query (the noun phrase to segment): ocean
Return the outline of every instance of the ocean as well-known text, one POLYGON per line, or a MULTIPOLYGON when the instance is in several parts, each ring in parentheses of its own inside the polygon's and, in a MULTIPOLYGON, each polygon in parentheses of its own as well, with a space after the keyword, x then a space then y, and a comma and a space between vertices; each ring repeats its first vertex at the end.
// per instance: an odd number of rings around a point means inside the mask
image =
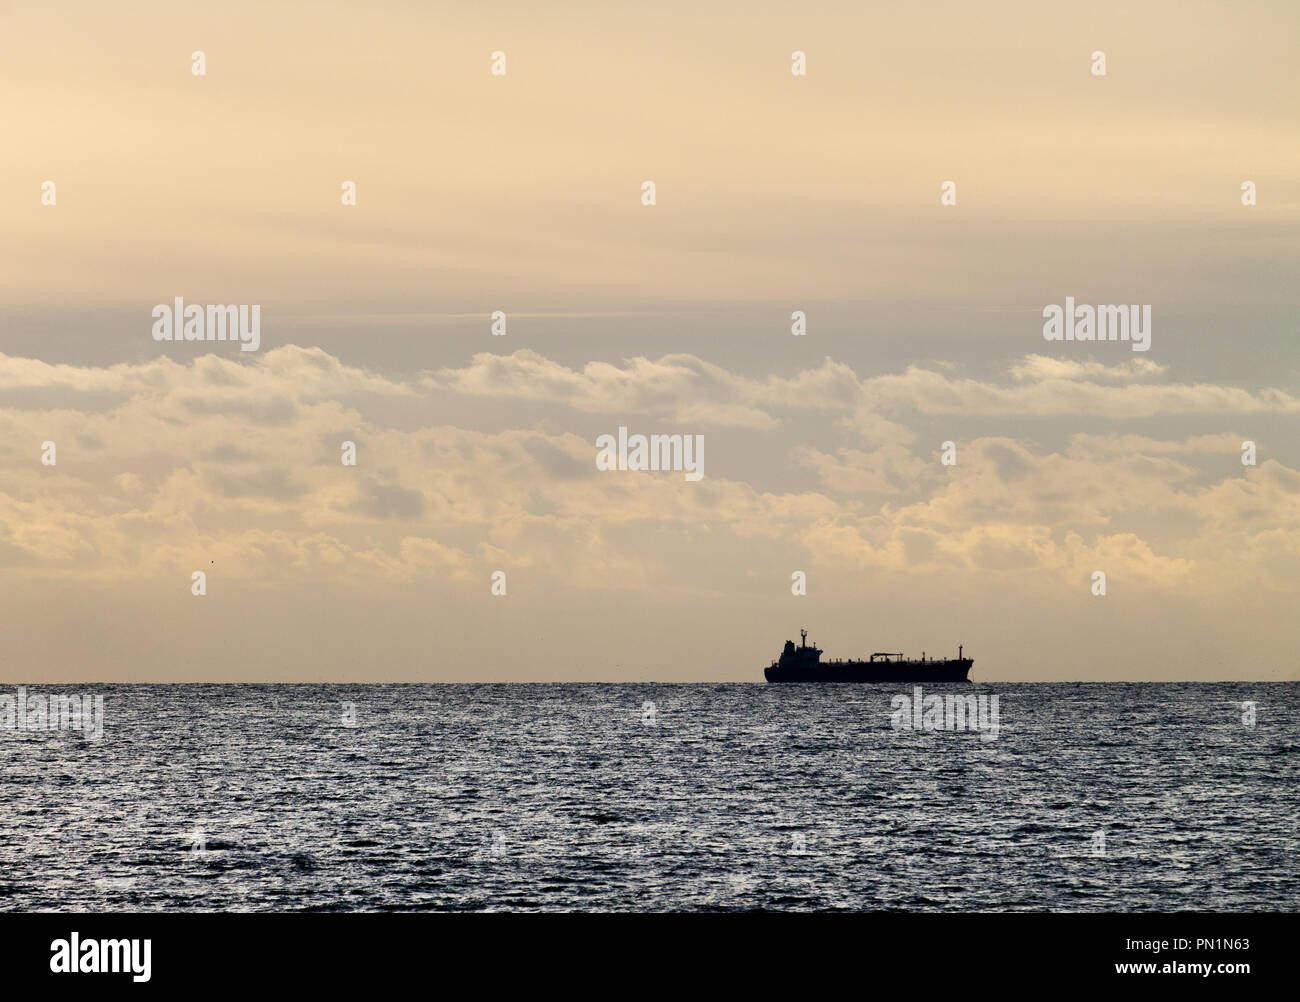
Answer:
POLYGON ((997 733, 939 714, 940 729, 900 725, 899 698, 915 696, 910 686, 715 684, 142 685, 28 686, 25 695, 102 695, 102 737, 75 730, 0 729, 0 911, 73 911, 721 911, 757 909, 819 911, 1296 911, 1300 896, 1297 682, 1194 684, 978 684, 925 690, 996 697, 997 733))

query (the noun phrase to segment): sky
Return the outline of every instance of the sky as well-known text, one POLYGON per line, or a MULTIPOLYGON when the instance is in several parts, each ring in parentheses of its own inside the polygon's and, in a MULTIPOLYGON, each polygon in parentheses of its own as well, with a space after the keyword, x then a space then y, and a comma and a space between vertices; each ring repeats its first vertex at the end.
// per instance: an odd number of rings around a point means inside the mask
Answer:
POLYGON ((1300 679, 1300 364, 1296 323, 1300 268, 1300 8, 1291 3, 689 4, 343 3, 0 3, 0 681, 35 683, 98 681, 753 681, 802 626, 831 658, 890 651, 972 656, 977 681, 1300 679), (260 346, 153 339, 154 307, 174 301, 260 307, 260 346), (1151 306, 1151 345, 1045 340, 1043 310, 1074 302, 1151 306), (596 440, 619 431, 704 437, 705 473, 598 469, 596 440))

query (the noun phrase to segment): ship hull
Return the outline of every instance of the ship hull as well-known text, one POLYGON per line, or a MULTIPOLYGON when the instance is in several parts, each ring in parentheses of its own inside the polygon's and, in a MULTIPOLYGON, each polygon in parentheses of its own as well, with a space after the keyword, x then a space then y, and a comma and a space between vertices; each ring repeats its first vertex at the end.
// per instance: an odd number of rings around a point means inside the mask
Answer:
POLYGON ((974 659, 963 658, 943 661, 855 661, 820 663, 812 665, 786 666, 770 665, 764 672, 767 682, 783 683, 802 682, 825 683, 934 683, 969 682, 968 674, 974 659))

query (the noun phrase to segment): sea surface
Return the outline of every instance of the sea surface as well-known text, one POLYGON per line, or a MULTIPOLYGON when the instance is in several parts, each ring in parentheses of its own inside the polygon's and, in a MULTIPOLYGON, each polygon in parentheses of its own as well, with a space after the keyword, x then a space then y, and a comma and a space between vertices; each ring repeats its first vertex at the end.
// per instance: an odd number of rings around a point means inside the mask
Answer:
POLYGON ((910 686, 714 684, 286 685, 156 685, 28 686, 28 694, 92 694, 104 697, 104 734, 0 730, 0 910, 374 911, 393 910, 811 910, 1296 911, 1300 901, 1299 682, 1248 684, 982 684, 926 690, 998 697, 999 733, 894 728, 890 698, 911 693, 910 686))

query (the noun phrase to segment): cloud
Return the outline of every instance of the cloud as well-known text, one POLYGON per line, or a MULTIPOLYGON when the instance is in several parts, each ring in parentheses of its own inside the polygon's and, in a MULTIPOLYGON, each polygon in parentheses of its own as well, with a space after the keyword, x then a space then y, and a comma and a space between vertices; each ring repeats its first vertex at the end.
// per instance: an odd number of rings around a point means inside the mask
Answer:
POLYGON ((224 574, 262 580, 414 580, 433 572, 468 581, 497 567, 517 567, 575 588, 718 591, 697 568, 729 566, 741 552, 769 562, 943 576, 974 587, 978 573, 1072 582, 1099 561, 1150 587, 1214 589, 1245 580, 1281 585, 1300 546, 1300 475, 1273 459, 1242 471, 1239 436, 1225 431, 1170 440, 1129 433, 1079 433, 1054 452, 1010 432, 960 442, 956 467, 939 464, 936 444, 911 427, 917 413, 1055 413, 1063 393, 1081 394, 1067 411, 1115 405, 1122 416, 1202 403, 1233 413, 1294 403, 1278 390, 1252 394, 1230 387, 1146 383, 1167 373, 1139 362, 1110 367, 1029 357, 1014 364, 1005 386, 919 368, 864 379, 832 358, 789 376, 746 376, 686 354, 568 368, 533 351, 473 356, 468 365, 395 379, 347 365, 319 349, 287 347, 248 361, 200 355, 183 365, 169 358, 103 368, 59 366, 0 356, 0 387, 41 390, 46 409, 0 408, 0 436, 6 443, 58 442, 59 465, 42 468, 33 446, 7 453, 9 476, 0 497, 0 567, 23 573, 76 575, 115 581, 181 572, 219 558, 224 574), (785 428, 791 444, 741 459, 712 445, 704 482, 650 474, 597 474, 591 440, 559 429, 573 412, 696 421, 741 435, 785 428), (449 393, 537 404, 548 417, 544 425, 490 431, 423 422, 431 397, 449 393), (343 439, 357 442, 358 467, 341 466, 338 448, 343 439))
POLYGON ((682 423, 764 430, 780 424, 773 410, 831 410, 852 408, 859 394, 859 382, 850 368, 826 358, 820 367, 788 377, 748 378, 689 354, 671 354, 654 361, 641 357, 626 359, 621 366, 592 361, 579 370, 567 368, 531 350, 521 349, 510 355, 476 354, 467 367, 441 370, 424 375, 422 385, 435 391, 505 400, 552 403, 588 413, 657 415, 682 423))
POLYGON ((1045 415, 1097 416, 1118 419, 1146 418, 1161 415, 1218 414, 1300 413, 1300 399, 1279 389, 1265 389, 1257 393, 1234 387, 1211 384, 1162 384, 1132 382, 1123 386, 1104 385, 1095 378, 1137 380, 1157 373, 1123 367, 1096 372, 1086 364, 1045 365, 1039 361, 1027 361, 1012 369, 1018 385, 1006 386, 946 374, 913 366, 901 374, 875 377, 864 382, 864 394, 874 410, 887 411, 914 410, 924 414, 976 416, 1045 415))
POLYGON ((423 375, 421 385, 432 391, 503 400, 550 404, 588 413, 651 415, 689 425, 771 430, 808 412, 838 413, 871 444, 908 443, 913 433, 897 420, 912 411, 930 415, 992 416, 1069 414, 1123 419, 1192 414, 1300 413, 1300 399, 1278 388, 1252 392, 1235 387, 1206 384, 1163 383, 1168 368, 1141 357, 1110 365, 1094 359, 1060 359, 1027 354, 1010 365, 1011 384, 1002 385, 911 365, 903 373, 860 377, 848 366, 825 357, 819 366, 787 376, 747 377, 687 354, 665 355, 659 359, 631 358, 618 365, 595 361, 573 370, 526 348, 509 355, 477 354, 466 367, 444 369, 423 375))
POLYGON ((1162 375, 1168 368, 1145 358, 1131 358, 1120 364, 1109 365, 1099 361, 1063 359, 1032 354, 1023 357, 1011 366, 1012 377, 1019 382, 1037 382, 1047 380, 1064 380, 1077 381, 1089 378, 1128 381, 1153 378, 1162 375))

